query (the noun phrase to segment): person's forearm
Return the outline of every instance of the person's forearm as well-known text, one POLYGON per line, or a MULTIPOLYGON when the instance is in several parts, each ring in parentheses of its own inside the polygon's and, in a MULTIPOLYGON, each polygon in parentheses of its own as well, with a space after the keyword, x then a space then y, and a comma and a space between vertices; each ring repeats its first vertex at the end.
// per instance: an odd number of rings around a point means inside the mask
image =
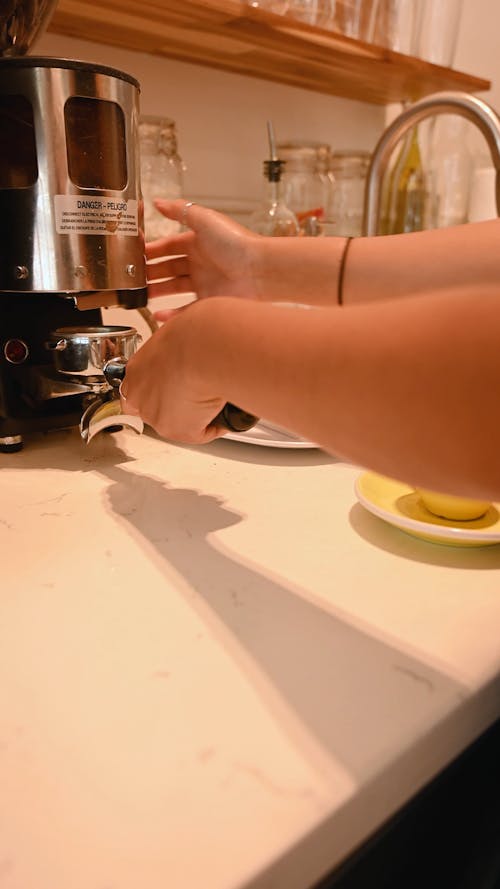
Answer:
POLYGON ((500 281, 500 220, 496 220, 435 230, 388 236, 357 239, 351 244, 345 270, 343 286, 343 301, 345 305, 390 298, 397 298, 428 291, 448 290, 469 286, 477 290, 500 281))
MULTIPOLYGON (((500 219, 486 222, 429 231, 390 236, 353 239, 349 246, 342 284, 342 303, 348 305, 402 297, 431 290, 435 292, 469 285, 476 288, 500 282, 500 219)), ((316 305, 336 305, 339 301, 339 276, 347 240, 341 237, 321 238, 266 238, 258 242, 253 265, 257 292, 261 300, 300 302, 316 305)))
POLYGON ((268 238, 255 239, 253 275, 258 298, 265 302, 288 302, 330 306, 338 303, 339 272, 346 243, 346 238, 299 237, 295 238, 268 238))
POLYGON ((338 309, 297 310, 225 299, 198 305, 194 315, 190 345, 202 374, 207 374, 217 394, 247 410, 299 432, 338 456, 414 485, 474 497, 500 499, 499 347, 500 299, 496 293, 464 294, 460 299, 442 294, 440 298, 423 297, 382 304, 338 309))

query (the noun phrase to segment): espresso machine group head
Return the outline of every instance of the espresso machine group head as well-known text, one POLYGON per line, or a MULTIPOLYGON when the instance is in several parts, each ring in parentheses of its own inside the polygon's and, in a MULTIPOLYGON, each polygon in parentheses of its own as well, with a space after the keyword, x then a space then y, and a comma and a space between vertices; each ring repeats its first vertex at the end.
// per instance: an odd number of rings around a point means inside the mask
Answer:
MULTIPOLYGON (((49 19, 55 5, 54 0, 12 0, 7 12, 0 11, 0 291, 0 450, 19 450, 25 434, 39 430, 77 425, 90 402, 110 388, 103 367, 81 373, 76 363, 63 373, 53 344, 57 341, 59 351, 79 335, 115 341, 116 331, 102 326, 102 307, 141 308, 147 303, 138 132, 139 106, 139 84, 133 77, 114 68, 72 60, 23 55, 49 19)), ((124 328, 117 339, 138 342, 124 328)))

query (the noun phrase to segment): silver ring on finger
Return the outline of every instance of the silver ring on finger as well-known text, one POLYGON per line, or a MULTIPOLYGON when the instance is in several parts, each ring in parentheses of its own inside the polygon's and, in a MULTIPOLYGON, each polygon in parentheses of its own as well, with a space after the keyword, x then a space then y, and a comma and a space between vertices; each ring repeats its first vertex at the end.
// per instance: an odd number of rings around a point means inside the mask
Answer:
POLYGON ((185 227, 189 227, 189 225, 187 219, 187 214, 188 210, 196 203, 193 201, 187 201, 184 205, 182 212, 181 219, 181 224, 185 227))

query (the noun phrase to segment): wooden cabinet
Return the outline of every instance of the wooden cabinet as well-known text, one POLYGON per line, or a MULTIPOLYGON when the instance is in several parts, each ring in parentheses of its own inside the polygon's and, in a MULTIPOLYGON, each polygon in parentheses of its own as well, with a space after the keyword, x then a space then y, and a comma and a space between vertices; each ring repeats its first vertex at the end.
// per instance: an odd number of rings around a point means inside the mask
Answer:
POLYGON ((140 0, 60 0, 49 27, 52 32, 251 76, 328 94, 378 104, 413 100, 439 90, 461 90, 474 93, 488 90, 492 84, 487 80, 438 66, 325 30, 303 24, 288 16, 275 15, 253 8, 240 0, 140 0))

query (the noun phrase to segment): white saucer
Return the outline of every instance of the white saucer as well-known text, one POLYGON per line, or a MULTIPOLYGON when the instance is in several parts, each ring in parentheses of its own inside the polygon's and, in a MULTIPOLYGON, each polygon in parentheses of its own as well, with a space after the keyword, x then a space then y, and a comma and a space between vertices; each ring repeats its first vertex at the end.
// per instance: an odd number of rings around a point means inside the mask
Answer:
POLYGON ((500 543, 500 504, 492 503, 486 514, 478 519, 467 521, 448 520, 434 515, 426 509, 420 497, 412 487, 398 481, 366 471, 355 482, 355 493, 360 503, 373 514, 404 531, 427 541, 459 546, 482 546, 500 543))
POLYGON ((233 441, 262 446, 282 448, 307 449, 313 449, 319 446, 281 427, 271 424, 264 420, 260 420, 255 426, 248 430, 240 433, 232 432, 227 432, 222 438, 233 441))

